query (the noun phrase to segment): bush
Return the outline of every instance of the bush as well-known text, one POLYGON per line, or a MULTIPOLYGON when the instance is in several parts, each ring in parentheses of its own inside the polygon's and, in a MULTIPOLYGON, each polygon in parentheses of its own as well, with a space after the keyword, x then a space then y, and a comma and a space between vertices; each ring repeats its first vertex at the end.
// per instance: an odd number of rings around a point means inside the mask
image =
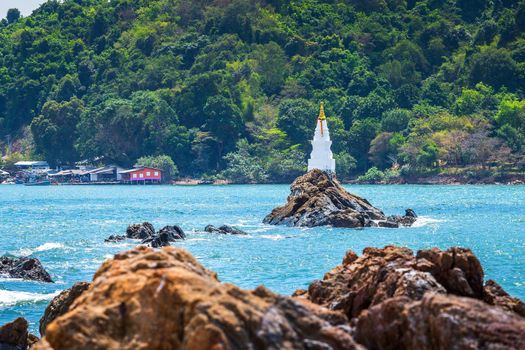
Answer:
POLYGON ((385 173, 380 170, 376 167, 372 167, 363 175, 358 177, 357 179, 359 182, 372 183, 377 183, 382 181, 385 180, 385 173))

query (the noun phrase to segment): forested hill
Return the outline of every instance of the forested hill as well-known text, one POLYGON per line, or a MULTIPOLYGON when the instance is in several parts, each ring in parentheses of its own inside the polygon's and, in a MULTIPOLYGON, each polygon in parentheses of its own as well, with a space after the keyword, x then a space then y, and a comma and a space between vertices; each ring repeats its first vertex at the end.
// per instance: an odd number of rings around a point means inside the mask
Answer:
POLYGON ((415 174, 472 166, 522 167, 525 144, 525 0, 298 0, 294 1, 260 0, 67 0, 47 2, 25 19, 12 10, 0 26, 0 139, 15 139, 12 149, 44 157, 54 165, 101 157, 106 161, 129 165, 142 156, 166 154, 172 158, 183 175, 200 176, 218 174, 241 181, 286 181, 304 170, 320 100, 325 104, 340 176, 359 174, 374 166, 391 174, 415 174))

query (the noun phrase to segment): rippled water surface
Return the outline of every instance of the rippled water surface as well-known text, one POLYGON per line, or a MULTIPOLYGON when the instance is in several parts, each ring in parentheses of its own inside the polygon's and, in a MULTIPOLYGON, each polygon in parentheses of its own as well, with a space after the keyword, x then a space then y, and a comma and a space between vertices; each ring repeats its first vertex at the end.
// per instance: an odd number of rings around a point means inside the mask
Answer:
POLYGON ((348 190, 365 197, 388 214, 401 214, 405 208, 412 207, 421 217, 414 227, 401 229, 368 228, 363 230, 324 228, 305 229, 269 226, 261 224, 262 219, 272 208, 285 202, 289 189, 284 185, 206 186, 189 187, 179 186, 72 186, 26 187, 18 186, 0 186, 0 254, 38 257, 57 283, 49 284, 0 278, 0 325, 22 315, 29 320, 33 331, 37 331, 39 319, 48 302, 55 294, 77 282, 90 280, 97 267, 114 253, 134 247, 134 242, 106 244, 103 239, 112 234, 122 234, 130 223, 151 221, 157 229, 169 224, 177 224, 190 234, 188 240, 176 244, 189 250, 207 267, 219 273, 220 279, 248 288, 263 284, 277 292, 289 294, 298 288, 303 288, 340 262, 346 250, 351 249, 357 252, 368 246, 403 245, 415 250, 422 248, 460 246, 471 248, 482 262, 487 278, 495 279, 511 294, 525 299, 525 188, 518 186, 347 186, 348 190), (249 236, 222 236, 192 233, 203 229, 206 224, 237 226, 249 232, 249 236))

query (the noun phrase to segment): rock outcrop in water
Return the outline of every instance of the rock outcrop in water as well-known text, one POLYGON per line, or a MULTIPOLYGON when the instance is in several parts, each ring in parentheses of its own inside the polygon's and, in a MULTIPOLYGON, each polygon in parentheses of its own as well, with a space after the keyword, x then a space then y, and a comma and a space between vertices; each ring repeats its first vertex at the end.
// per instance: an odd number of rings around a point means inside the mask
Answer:
POLYGON ((171 247, 156 250, 142 246, 131 251, 118 254, 99 268, 90 287, 75 298, 56 298, 51 304, 70 303, 69 310, 47 325, 44 338, 33 348, 37 350, 88 349, 303 349, 417 350, 454 349, 525 349, 525 321, 522 301, 511 297, 492 280, 483 285, 483 268, 469 249, 454 248, 444 251, 437 249, 421 250, 414 255, 410 249, 390 246, 380 249, 366 247, 361 258, 349 250, 341 264, 326 274, 324 280, 313 282, 308 291, 297 291, 294 298, 276 295, 262 286, 250 292, 218 281, 216 274, 206 269, 184 250, 171 247))
POLYGON ((187 238, 184 232, 178 225, 166 226, 156 233, 153 225, 147 221, 141 224, 133 224, 128 226, 125 236, 119 235, 112 235, 105 240, 105 242, 114 243, 126 240, 127 239, 140 239, 142 244, 150 246, 154 248, 159 248, 165 246, 169 246, 171 242, 187 238))
POLYGON ((207 225, 204 230, 205 232, 212 233, 221 234, 242 235, 247 235, 247 233, 235 227, 230 226, 226 225, 221 226, 218 228, 212 225, 207 225))
POLYGON ((63 291, 58 295, 54 297, 45 310, 44 314, 40 320, 40 325, 39 329, 41 336, 45 335, 45 331, 48 324, 58 317, 66 313, 75 300, 85 291, 89 288, 90 284, 86 282, 80 282, 75 284, 70 288, 63 291))
POLYGON ((0 258, 0 275, 12 278, 17 278, 52 283, 53 281, 49 274, 44 268, 39 260, 35 258, 24 257, 18 258, 4 256, 0 258))
POLYGON ((104 263, 95 274, 91 287, 76 300, 66 314, 54 320, 47 328, 45 336, 35 349, 91 349, 265 349, 363 349, 352 340, 345 315, 312 304, 277 295, 261 287, 253 291, 243 290, 233 285, 220 283, 215 273, 207 270, 184 250, 170 247, 155 251, 150 248, 139 247, 134 250, 116 255, 114 259, 104 263))
POLYGON ((349 193, 338 183, 336 179, 324 172, 314 169, 294 181, 291 186, 291 193, 288 198, 288 202, 284 206, 276 208, 264 219, 264 223, 276 225, 300 226, 311 227, 329 225, 336 227, 358 228, 376 226, 394 228, 401 226, 411 226, 416 220, 416 216, 413 210, 407 210, 405 216, 392 216, 388 217, 379 209, 374 207, 365 199, 349 193))
POLYGON ((126 231, 126 237, 132 239, 138 239, 143 240, 151 237, 155 235, 155 230, 152 224, 148 222, 145 222, 141 224, 135 224, 129 225, 126 231))
POLYGON ((28 332, 28 322, 23 318, 19 317, 12 322, 6 324, 0 327, 0 350, 26 350, 40 339, 33 335, 28 332))

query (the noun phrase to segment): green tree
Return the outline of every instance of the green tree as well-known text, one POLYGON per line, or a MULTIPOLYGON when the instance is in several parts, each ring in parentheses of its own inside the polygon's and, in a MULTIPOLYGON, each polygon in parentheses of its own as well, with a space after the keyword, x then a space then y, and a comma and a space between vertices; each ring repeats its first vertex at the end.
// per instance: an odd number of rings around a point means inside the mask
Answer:
POLYGON ((222 173, 224 177, 235 183, 256 183, 265 181, 268 176, 263 167, 258 159, 250 154, 250 146, 246 139, 241 139, 237 144, 237 150, 228 154, 224 157, 228 164, 227 168, 222 173))
POLYGON ((498 49, 494 47, 488 47, 473 55, 470 71, 470 81, 473 85, 479 82, 482 82, 496 88, 499 88, 503 86, 513 90, 521 84, 522 74, 513 58, 508 50, 504 49, 498 49))
POLYGON ((345 152, 341 152, 334 155, 336 163, 336 172, 338 179, 343 180, 349 180, 351 176, 355 171, 357 166, 355 158, 350 155, 349 153, 345 152))
POLYGON ((14 23, 20 19, 21 15, 20 11, 16 8, 10 8, 12 9, 8 9, 6 17, 8 24, 10 24, 14 23))
POLYGON ((83 103, 78 98, 73 98, 69 101, 65 102, 50 101, 45 104, 42 109, 42 114, 32 120, 31 129, 37 152, 43 154, 48 161, 53 165, 58 164, 65 164, 74 162, 78 157, 74 144, 78 136, 77 125, 80 119, 80 116, 84 109, 83 103))
POLYGON ((316 124, 316 120, 318 113, 318 108, 316 104, 304 99, 294 99, 290 100, 283 100, 279 106, 279 110, 277 123, 278 127, 286 133, 293 144, 301 144, 305 150, 307 143, 312 137, 316 124))
POLYGON ((410 110, 402 109, 393 109, 383 113, 381 121, 381 130, 388 132, 396 132, 405 130, 408 126, 409 121, 412 117, 412 114, 410 110))

